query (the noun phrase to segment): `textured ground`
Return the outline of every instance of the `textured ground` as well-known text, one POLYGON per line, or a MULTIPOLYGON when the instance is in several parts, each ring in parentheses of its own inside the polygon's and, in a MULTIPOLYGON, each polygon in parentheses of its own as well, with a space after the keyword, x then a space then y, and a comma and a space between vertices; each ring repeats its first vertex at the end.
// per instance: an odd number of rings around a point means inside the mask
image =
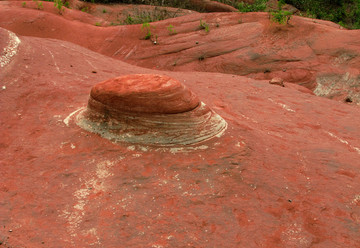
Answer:
MULTIPOLYGON (((115 13, 121 21, 130 13, 134 13, 134 9, 128 6, 102 7, 91 5, 87 7, 91 14, 68 8, 60 16, 52 3, 43 3, 45 9, 38 11, 34 2, 27 2, 26 7, 22 7, 21 2, 14 2, 1 2, 0 26, 21 35, 60 39, 74 43, 105 55, 147 68, 171 71, 200 71, 225 73, 246 76, 252 78, 269 80, 274 77, 280 77, 289 82, 302 85, 313 91, 318 95, 341 101, 348 100, 356 104, 360 104, 360 32, 356 30, 345 30, 333 23, 294 16, 287 25, 277 25, 270 21, 268 13, 214 13, 202 14, 185 11, 168 10, 184 16, 150 24, 151 40, 144 39, 148 31, 140 25, 113 26, 115 13), (210 27, 208 32, 200 28, 200 21, 210 27), (106 13, 101 12, 106 9, 106 13)), ((135 7, 145 9, 145 6, 135 7)))
MULTIPOLYGON (((258 36, 252 30, 266 30, 266 17, 254 22, 255 14, 199 14, 174 19, 184 26, 177 28, 178 34, 159 36, 159 45, 154 45, 148 40, 140 40, 142 34, 139 26, 98 27, 78 21, 87 13, 71 11, 61 16, 50 11, 51 3, 42 10, 22 8, 20 2, 0 2, 0 26, 16 33, 18 37, 0 28, 0 152, 0 247, 262 247, 360 247, 360 113, 359 106, 316 96, 304 87, 286 82, 284 87, 268 84, 268 73, 257 72, 246 77, 232 74, 232 71, 198 72, 211 58, 199 61, 195 59, 172 71, 166 71, 168 63, 160 54, 166 47, 163 42, 201 43, 203 47, 223 49, 231 44, 244 42, 239 33, 251 40, 258 36), (74 120, 79 110, 86 106, 91 87, 106 79, 134 73, 161 74, 175 78, 192 90, 205 103, 226 120, 228 127, 222 136, 197 145, 163 148, 130 144, 116 144, 78 127, 74 120), (243 16, 243 24, 229 24, 228 28, 215 27, 207 34, 202 30, 193 31, 200 19, 209 22, 231 23, 239 18, 231 15, 243 16), (226 46, 210 45, 206 42, 231 36, 226 46), (153 54, 154 59, 141 59, 146 53, 153 54), (114 56, 115 48, 122 49, 114 56)), ((299 63, 307 70, 313 66, 317 76, 330 72, 337 76, 348 73, 349 80, 358 76, 359 31, 340 30, 332 24, 298 18, 294 26, 285 28, 289 37, 303 27, 307 34, 305 23, 315 30, 312 47, 289 57, 307 56, 316 62, 287 61, 285 81, 290 81, 286 75, 300 75, 299 63), (345 42, 347 54, 355 55, 332 57, 332 51, 338 51, 335 42, 338 38, 345 42), (329 38, 334 41, 326 46, 318 47, 329 38)), ((261 49, 264 43, 243 43, 244 49, 261 49)), ((214 64, 232 61, 236 56, 231 52, 231 57, 219 57, 214 64)), ((270 59, 269 65, 281 68, 276 60, 270 59)), ((182 59, 188 55, 176 52, 173 56, 182 59)), ((166 27, 170 21, 155 24, 166 27)), ((316 80, 307 84, 316 86, 316 80)))

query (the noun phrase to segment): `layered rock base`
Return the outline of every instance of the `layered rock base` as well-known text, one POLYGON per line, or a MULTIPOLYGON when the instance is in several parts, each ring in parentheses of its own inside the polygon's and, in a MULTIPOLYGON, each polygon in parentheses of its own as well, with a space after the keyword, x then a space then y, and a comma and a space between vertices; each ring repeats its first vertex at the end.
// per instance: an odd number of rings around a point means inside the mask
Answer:
POLYGON ((195 94, 178 81, 167 76, 157 75, 135 74, 137 75, 129 75, 107 80, 96 85, 92 88, 87 108, 78 115, 76 121, 79 126, 86 130, 100 135, 105 138, 115 142, 123 142, 164 146, 193 144, 205 141, 219 135, 226 129, 227 125, 226 121, 199 100, 195 94))

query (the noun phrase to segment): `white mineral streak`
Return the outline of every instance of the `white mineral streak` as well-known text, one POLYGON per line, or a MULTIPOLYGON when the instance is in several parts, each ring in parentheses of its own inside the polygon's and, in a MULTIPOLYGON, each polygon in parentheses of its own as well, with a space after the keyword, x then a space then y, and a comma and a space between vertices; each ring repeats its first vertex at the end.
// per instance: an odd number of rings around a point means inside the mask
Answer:
POLYGON ((69 114, 63 121, 66 126, 69 126, 69 122, 74 114, 75 114, 81 110, 85 109, 83 108, 84 107, 80 108, 69 114))
POLYGON ((326 133, 330 136, 336 139, 342 143, 348 146, 352 149, 355 150, 360 156, 360 148, 354 146, 349 143, 348 141, 341 138, 330 132, 326 131, 324 132, 326 133))
POLYGON ((6 66, 11 60, 12 57, 15 56, 18 50, 18 47, 21 42, 19 38, 13 33, 7 30, 9 38, 8 45, 4 48, 0 57, 0 66, 1 68, 6 66))

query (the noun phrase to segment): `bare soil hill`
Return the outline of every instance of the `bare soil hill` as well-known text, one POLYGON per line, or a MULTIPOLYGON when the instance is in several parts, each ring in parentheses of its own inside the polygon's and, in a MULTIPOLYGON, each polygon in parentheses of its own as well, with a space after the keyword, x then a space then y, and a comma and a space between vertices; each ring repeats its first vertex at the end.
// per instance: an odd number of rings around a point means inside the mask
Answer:
MULTIPOLYGON (((358 104, 359 56, 359 31, 342 30, 332 23, 301 18, 293 18, 288 26, 279 26, 270 22, 266 13, 217 13, 203 14, 195 13, 151 24, 158 43, 145 39, 141 25, 115 26, 94 26, 105 19, 77 10, 66 9, 61 16, 51 3, 43 3, 44 9, 39 10, 19 2, 1 1, 0 6, 0 179, 0 247, 268 247, 358 247, 360 240, 360 110, 358 104), (88 106, 90 91, 95 98, 105 91, 100 100, 107 103, 137 101, 148 93, 164 99, 160 90, 153 91, 151 81, 145 90, 138 81, 150 74, 173 79, 177 82, 165 86, 182 88, 183 93, 174 98, 185 106, 176 112, 157 110, 176 130, 176 118, 186 115, 202 133, 201 127, 209 114, 222 124, 223 131, 199 143, 165 146, 134 142, 130 139, 116 140, 96 130, 106 126, 113 133, 119 119, 112 119, 113 112, 130 120, 132 129, 120 138, 143 130, 152 114, 150 104, 140 105, 138 113, 120 112, 122 106, 99 107, 104 115, 92 127, 79 126, 79 119, 88 106), (134 86, 117 90, 105 80, 133 74, 134 86), (282 77, 284 86, 268 83, 273 77, 282 77), (199 27, 200 19, 210 25, 209 33, 199 27), (167 28, 172 23, 177 34, 170 34, 167 28), (335 101, 315 94, 329 96, 341 101, 335 101), (197 114, 205 104, 209 109, 197 114), (344 98, 351 98, 347 104, 344 98)), ((166 133, 166 127, 160 122, 156 125, 152 122, 152 133, 166 133)), ((156 102, 154 109, 163 109, 158 104, 166 104, 166 100, 156 102)))

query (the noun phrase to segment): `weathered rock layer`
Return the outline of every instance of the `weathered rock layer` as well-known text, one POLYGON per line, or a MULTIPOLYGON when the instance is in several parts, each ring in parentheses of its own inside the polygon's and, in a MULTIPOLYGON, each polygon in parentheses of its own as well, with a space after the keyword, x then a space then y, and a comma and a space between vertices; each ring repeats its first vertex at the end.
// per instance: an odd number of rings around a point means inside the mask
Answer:
POLYGON ((177 145, 187 145, 201 142, 212 138, 220 134, 225 130, 227 125, 225 121, 218 115, 201 102, 195 94, 178 81, 166 76, 158 75, 154 75, 136 74, 138 75, 128 75, 104 81, 94 86, 91 91, 87 109, 81 113, 77 118, 77 124, 81 127, 91 132, 99 134, 103 137, 116 142, 126 142, 142 144, 168 146, 177 145))

